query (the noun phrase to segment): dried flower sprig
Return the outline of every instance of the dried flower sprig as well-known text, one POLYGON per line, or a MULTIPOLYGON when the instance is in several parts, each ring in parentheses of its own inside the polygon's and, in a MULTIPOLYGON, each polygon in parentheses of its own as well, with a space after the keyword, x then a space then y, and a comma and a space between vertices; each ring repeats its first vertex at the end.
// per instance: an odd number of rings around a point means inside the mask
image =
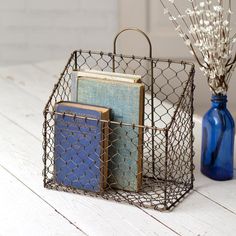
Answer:
MULTIPOLYGON (((201 71, 203 71, 207 78, 210 88, 214 94, 227 94, 229 82, 236 65, 236 54, 234 50, 236 41, 236 32, 232 37, 231 20, 232 11, 231 4, 231 0, 201 0, 200 2, 196 0, 186 0, 189 6, 183 14, 178 6, 177 0, 160 0, 160 1, 164 8, 164 14, 168 15, 169 19, 174 24, 175 29, 188 47, 200 66, 201 71)), ((179 4, 183 6, 183 0, 180 0, 179 4)))

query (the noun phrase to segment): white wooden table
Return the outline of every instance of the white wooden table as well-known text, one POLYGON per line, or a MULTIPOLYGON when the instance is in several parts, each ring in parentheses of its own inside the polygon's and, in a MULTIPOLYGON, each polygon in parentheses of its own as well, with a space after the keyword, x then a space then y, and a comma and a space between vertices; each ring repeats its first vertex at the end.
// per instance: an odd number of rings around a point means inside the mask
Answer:
POLYGON ((1 186, 0 201, 0 235, 6 236, 10 235, 25 236, 61 235, 65 236, 78 235, 86 235, 105 236, 118 235, 123 236, 138 235, 208 235, 221 236, 236 235, 236 179, 226 182, 216 182, 206 178, 199 173, 199 154, 201 134, 200 118, 195 117, 196 124, 195 131, 196 140, 195 145, 196 154, 195 159, 196 168, 195 173, 196 178, 194 191, 171 212, 163 213, 154 210, 140 209, 136 207, 103 200, 84 196, 44 189, 42 182, 42 128, 43 118, 42 111, 59 74, 64 67, 65 61, 53 61, 42 63, 0 68, 0 182, 1 186))

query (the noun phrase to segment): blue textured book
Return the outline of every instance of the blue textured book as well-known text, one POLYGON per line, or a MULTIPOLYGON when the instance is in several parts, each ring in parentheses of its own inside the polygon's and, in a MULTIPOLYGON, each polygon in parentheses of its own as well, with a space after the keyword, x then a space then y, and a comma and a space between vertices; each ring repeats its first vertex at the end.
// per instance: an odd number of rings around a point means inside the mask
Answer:
MULTIPOLYGON (((143 125, 144 103, 144 85, 134 81, 137 81, 137 77, 128 76, 123 83, 123 78, 116 79, 116 73, 111 77, 108 75, 98 76, 97 79, 95 75, 91 76, 91 73, 81 72, 77 72, 76 84, 74 81, 74 87, 76 87, 76 96, 74 96, 77 102, 91 104, 108 107, 111 109, 111 120, 130 124, 143 125)), ((143 135, 142 128, 127 126, 120 127, 119 125, 111 124, 112 133, 110 133, 109 158, 109 163, 108 167, 109 171, 109 176, 108 181, 110 187, 130 191, 139 191, 142 184, 142 155, 143 135)))
POLYGON ((97 120, 109 120, 109 116, 110 110, 103 107, 93 106, 69 102, 61 102, 56 104, 55 111, 55 138, 54 151, 55 181, 60 184, 89 191, 97 192, 101 192, 105 189, 107 181, 108 167, 108 124, 97 120))

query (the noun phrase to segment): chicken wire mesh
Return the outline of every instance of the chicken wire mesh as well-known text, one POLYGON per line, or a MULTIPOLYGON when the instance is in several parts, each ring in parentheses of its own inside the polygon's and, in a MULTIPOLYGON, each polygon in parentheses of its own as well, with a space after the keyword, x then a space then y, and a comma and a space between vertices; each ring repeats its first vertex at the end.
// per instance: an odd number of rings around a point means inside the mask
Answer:
POLYGON ((44 186, 47 188, 94 196, 158 210, 167 210, 176 205, 193 187, 193 166, 193 115, 194 67, 191 63, 170 61, 153 58, 120 55, 111 53, 96 52, 79 50, 73 52, 67 64, 46 105, 44 112, 43 136, 44 186), (89 69, 124 73, 140 75, 145 86, 144 125, 123 123, 112 120, 98 119, 66 113, 57 112, 55 108, 56 104, 61 101, 69 101, 71 94, 71 75, 74 70, 89 69), (91 128, 95 123, 96 129, 91 128))

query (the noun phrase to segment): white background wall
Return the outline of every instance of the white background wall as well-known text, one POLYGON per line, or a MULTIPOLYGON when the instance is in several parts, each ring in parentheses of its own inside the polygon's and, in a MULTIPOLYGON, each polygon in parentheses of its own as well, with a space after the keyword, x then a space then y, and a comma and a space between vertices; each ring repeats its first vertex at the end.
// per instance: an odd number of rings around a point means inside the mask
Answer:
POLYGON ((117 0, 0 0, 0 65, 25 63, 53 59, 63 59, 68 57, 68 55, 72 50, 82 48, 86 49, 109 50, 112 46, 112 39, 117 29, 117 0))
MULTIPOLYGON (((181 60, 192 60, 183 42, 177 36, 171 24, 163 13, 163 9, 158 0, 0 0, 0 66, 12 64, 32 63, 32 62, 57 59, 66 59, 72 50, 81 48, 88 49, 110 51, 112 50, 112 40, 117 31, 125 27, 139 27, 148 33, 152 41, 153 45, 154 56, 162 57, 177 58, 181 60)), ((210 100, 210 93, 205 78, 198 70, 195 79, 197 86, 195 96, 196 111, 200 113, 208 108, 210 100)), ((142 55, 146 53, 147 49, 146 42, 137 40, 136 37, 130 36, 123 41, 119 43, 119 51, 142 55)), ((229 98, 230 108, 236 118, 236 93, 234 92, 236 88, 236 74, 235 72, 230 85, 229 98)), ((233 9, 236 13, 236 2, 233 1, 233 9)), ((236 14, 234 16, 236 20, 236 14)))
MULTIPOLYGON (((119 27, 123 28, 128 26, 141 28, 148 33, 153 45, 153 52, 154 56, 183 60, 193 61, 193 58, 182 40, 176 33, 172 24, 169 20, 167 16, 163 14, 163 8, 159 0, 119 0, 119 27)), ((211 93, 207 84, 206 79, 203 74, 199 70, 196 63, 196 69, 195 82, 196 86, 195 95, 195 113, 203 114, 210 106, 210 101, 211 93)), ((136 35, 132 36, 128 35, 120 44, 122 48, 121 50, 127 53, 132 53, 136 52, 142 55, 148 52, 147 43, 136 35)), ((230 83, 230 87, 228 95, 229 99, 229 107, 236 120, 236 71, 235 71, 230 83)), ((232 25, 234 31, 236 31, 236 1, 232 1, 232 8, 234 12, 233 16, 232 25)), ((188 0, 176 0, 184 9, 184 4, 188 4, 188 0)))

